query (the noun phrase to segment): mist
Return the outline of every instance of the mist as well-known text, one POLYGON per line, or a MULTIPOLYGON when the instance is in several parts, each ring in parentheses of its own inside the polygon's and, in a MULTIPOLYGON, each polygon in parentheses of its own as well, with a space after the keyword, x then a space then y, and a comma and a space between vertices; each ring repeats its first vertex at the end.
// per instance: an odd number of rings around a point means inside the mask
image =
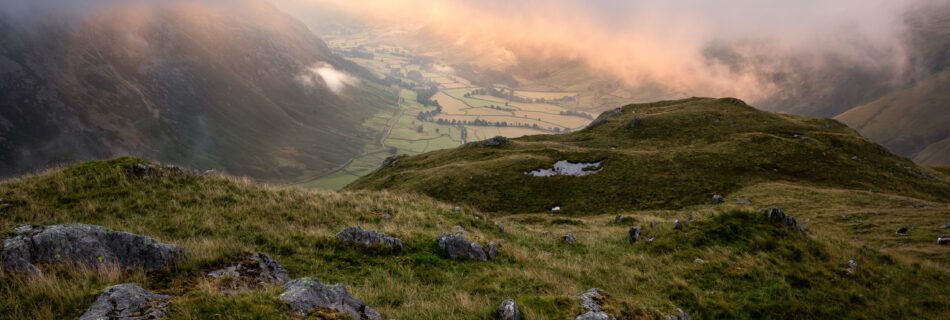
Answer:
POLYGON ((888 82, 899 83, 907 78, 911 55, 904 39, 906 32, 905 13, 921 6, 947 4, 948 0, 932 1, 913 0, 767 1, 741 0, 713 1, 689 0, 655 1, 636 0, 622 1, 603 0, 517 1, 485 0, 481 1, 371 0, 357 2, 338 0, 275 0, 276 4, 306 22, 316 12, 325 17, 328 12, 338 12, 376 26, 414 26, 444 40, 453 47, 444 50, 468 52, 473 64, 502 70, 529 59, 568 59, 581 61, 597 72, 614 77, 633 87, 646 83, 659 83, 684 96, 735 96, 754 101, 767 99, 781 92, 781 84, 775 78, 794 79, 811 70, 828 66, 855 68, 888 82))

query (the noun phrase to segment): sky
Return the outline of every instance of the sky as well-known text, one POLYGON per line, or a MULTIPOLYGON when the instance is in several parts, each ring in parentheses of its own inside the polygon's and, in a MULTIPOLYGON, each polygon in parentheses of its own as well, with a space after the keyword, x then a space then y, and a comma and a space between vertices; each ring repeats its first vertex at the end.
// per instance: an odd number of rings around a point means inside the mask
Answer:
POLYGON ((552 57, 578 59, 595 70, 618 77, 632 86, 646 82, 658 82, 682 92, 713 96, 733 95, 755 99, 770 95, 780 88, 770 86, 769 76, 785 68, 834 63, 855 64, 900 77, 908 67, 908 52, 902 37, 907 32, 903 17, 909 10, 930 4, 950 2, 946 0, 723 0, 715 1, 693 0, 464 0, 450 1, 428 0, 273 0, 279 6, 304 21, 315 19, 313 13, 339 12, 375 25, 419 25, 454 44, 456 49, 474 53, 499 69, 516 64, 527 57, 552 57), (726 55, 740 57, 740 64, 720 56, 709 58, 718 52, 709 48, 727 48, 726 55))

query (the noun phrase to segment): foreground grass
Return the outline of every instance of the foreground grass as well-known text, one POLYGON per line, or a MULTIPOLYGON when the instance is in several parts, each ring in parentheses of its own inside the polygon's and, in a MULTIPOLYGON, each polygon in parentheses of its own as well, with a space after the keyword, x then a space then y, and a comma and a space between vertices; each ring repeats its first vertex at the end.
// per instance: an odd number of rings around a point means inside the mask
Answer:
POLYGON ((48 266, 38 278, 0 272, 0 317, 15 319, 57 319, 78 317, 105 286, 132 280, 155 292, 172 295, 171 317, 175 319, 280 319, 290 317, 275 298, 279 287, 231 296, 217 291, 202 274, 249 250, 269 253, 286 266, 293 277, 316 276, 328 282, 339 282, 390 319, 487 319, 503 299, 515 298, 530 319, 570 319, 581 311, 572 296, 596 286, 613 296, 607 307, 621 319, 653 318, 673 313, 676 307, 685 309, 696 319, 741 318, 947 318, 950 314, 945 284, 950 282, 945 256, 950 252, 933 244, 923 231, 900 242, 920 250, 889 251, 878 246, 894 232, 886 230, 899 219, 924 226, 949 217, 947 204, 890 195, 775 184, 740 190, 735 194, 751 197, 755 206, 697 206, 675 211, 627 211, 633 222, 612 224, 613 215, 561 216, 538 214, 487 217, 467 208, 455 213, 451 206, 418 196, 385 192, 320 192, 262 186, 226 177, 200 177, 167 170, 159 177, 146 179, 127 174, 124 168, 141 160, 126 158, 109 161, 93 162, 0 184, 0 195, 10 206, 0 210, 0 230, 8 235, 17 224, 89 223, 146 235, 185 247, 186 261, 167 271, 151 275, 48 266), (481 242, 503 242, 500 258, 487 263, 453 262, 439 253, 434 238, 457 224, 467 230, 466 237, 481 242), (403 238, 407 249, 399 254, 366 253, 341 246, 334 241, 335 233, 350 225, 361 225, 403 238), (766 222, 756 209, 778 203, 807 223, 811 233, 803 236, 766 222), (831 225, 830 211, 856 212, 878 209, 895 217, 853 216, 875 227, 853 231, 845 224, 831 225), (632 225, 642 225, 655 242, 625 243, 625 231, 632 225), (673 230, 671 221, 691 216, 696 219, 683 230, 673 230), (905 204, 926 202, 925 214, 912 214, 905 204), (569 231, 577 236, 579 244, 563 245, 560 238, 569 231), (853 276, 844 271, 848 260, 858 260, 859 269, 853 276), (860 242, 851 241, 854 232, 866 232, 860 242))

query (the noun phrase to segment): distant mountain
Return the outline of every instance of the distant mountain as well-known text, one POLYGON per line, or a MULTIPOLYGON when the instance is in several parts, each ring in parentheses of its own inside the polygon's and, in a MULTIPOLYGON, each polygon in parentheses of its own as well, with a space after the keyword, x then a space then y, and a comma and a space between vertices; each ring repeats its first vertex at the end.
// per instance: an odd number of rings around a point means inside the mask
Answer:
POLYGON ((222 4, 212 1, 174 1, 93 6, 75 12, 42 7, 0 14, 0 177, 66 162, 125 154, 136 154, 197 168, 217 169, 267 180, 287 180, 324 173, 362 152, 362 146, 375 136, 361 124, 381 108, 389 108, 394 97, 388 90, 358 79, 363 70, 331 54, 326 45, 299 22, 263 1, 243 0, 222 4))
POLYGON ((348 189, 394 190, 421 193, 447 202, 466 204, 488 212, 535 213, 558 207, 575 214, 604 214, 620 210, 681 208, 710 202, 713 194, 726 194, 760 183, 781 181, 804 186, 877 191, 939 201, 950 200, 950 184, 928 169, 919 167, 860 136, 853 130, 834 120, 805 118, 759 111, 736 99, 692 99, 632 105, 606 112, 587 129, 563 135, 536 135, 510 140, 499 139, 472 143, 458 148, 390 159, 383 168, 351 184, 348 189), (572 167, 579 176, 566 175, 572 167))

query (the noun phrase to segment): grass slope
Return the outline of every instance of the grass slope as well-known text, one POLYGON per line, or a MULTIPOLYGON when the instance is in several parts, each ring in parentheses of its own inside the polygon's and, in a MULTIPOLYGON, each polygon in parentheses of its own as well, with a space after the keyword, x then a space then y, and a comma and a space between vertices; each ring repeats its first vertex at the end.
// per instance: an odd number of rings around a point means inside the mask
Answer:
POLYGON ((158 178, 144 179, 126 173, 126 167, 142 160, 125 158, 109 161, 93 162, 0 183, 0 195, 8 205, 0 209, 0 230, 9 235, 17 224, 91 223, 150 236, 185 247, 186 261, 172 269, 151 275, 43 266, 43 275, 32 277, 0 272, 0 317, 15 319, 57 319, 77 317, 105 286, 132 280, 151 290, 173 296, 170 307, 171 319, 287 319, 287 312, 275 299, 280 287, 235 295, 222 294, 202 275, 245 251, 267 251, 287 267, 293 277, 310 276, 346 284, 350 291, 391 319, 487 319, 502 299, 514 298, 530 319, 568 319, 581 312, 573 295, 596 286, 612 295, 606 308, 621 319, 653 319, 683 307, 695 319, 948 318, 948 248, 932 244, 937 222, 950 218, 948 204, 884 194, 769 183, 738 190, 735 194, 750 197, 757 206, 701 205, 675 211, 629 211, 632 222, 612 224, 613 215, 575 217, 538 214, 491 217, 466 209, 454 214, 450 206, 423 197, 385 192, 318 192, 262 186, 224 177, 202 177, 163 168, 158 178), (503 242, 500 259, 484 263, 456 262, 439 254, 434 238, 456 224, 464 227, 470 240, 503 242), (380 254, 355 251, 335 244, 334 233, 354 223, 401 237, 408 247, 402 254, 380 254), (779 204, 809 226, 809 235, 798 234, 766 221, 756 209, 779 204), (656 237, 655 242, 625 243, 625 232, 630 225, 645 225, 645 236, 656 237), (919 224, 910 237, 894 237, 892 229, 909 223, 919 224), (691 216, 696 219, 682 230, 673 230, 671 221, 691 216), (564 245, 559 238, 569 231, 578 236, 578 245, 564 245), (843 270, 848 260, 855 259, 861 265, 852 276, 843 270))
POLYGON ((764 182, 785 181, 807 186, 877 191, 940 201, 950 201, 950 184, 945 176, 888 152, 884 147, 870 142, 835 120, 805 118, 759 111, 736 99, 694 99, 630 105, 620 109, 619 114, 594 127, 570 134, 526 136, 501 147, 487 147, 474 143, 453 149, 400 158, 396 164, 385 167, 349 185, 347 189, 382 189, 420 193, 442 200, 467 204, 484 211, 515 213, 540 212, 559 205, 569 214, 601 214, 623 209, 643 209, 676 208, 708 202, 713 194, 728 194, 745 187, 764 182), (603 172, 582 177, 557 176, 544 178, 525 175, 528 171, 550 167, 558 160, 578 162, 603 161, 603 172))

